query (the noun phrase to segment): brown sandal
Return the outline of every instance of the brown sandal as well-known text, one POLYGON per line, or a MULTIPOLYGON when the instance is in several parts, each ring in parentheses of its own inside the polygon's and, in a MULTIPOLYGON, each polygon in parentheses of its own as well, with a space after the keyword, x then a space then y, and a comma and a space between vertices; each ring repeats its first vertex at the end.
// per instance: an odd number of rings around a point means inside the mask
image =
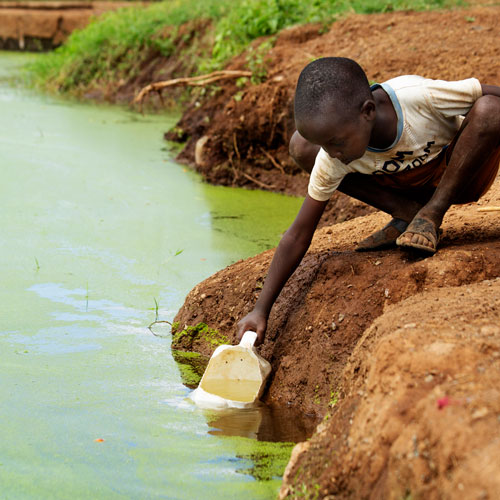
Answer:
POLYGON ((409 223, 399 218, 393 218, 388 224, 359 243, 355 250, 359 252, 386 249, 396 245, 396 240, 407 228, 409 223))
POLYGON ((396 243, 399 246, 403 248, 414 249, 431 254, 435 253, 437 249, 437 245, 439 241, 441 231, 435 228, 434 224, 428 220, 420 217, 413 220, 408 226, 405 232, 401 236, 397 238, 396 243), (425 238, 433 245, 430 247, 420 244, 411 242, 411 238, 405 241, 408 237, 407 233, 416 234, 425 238))

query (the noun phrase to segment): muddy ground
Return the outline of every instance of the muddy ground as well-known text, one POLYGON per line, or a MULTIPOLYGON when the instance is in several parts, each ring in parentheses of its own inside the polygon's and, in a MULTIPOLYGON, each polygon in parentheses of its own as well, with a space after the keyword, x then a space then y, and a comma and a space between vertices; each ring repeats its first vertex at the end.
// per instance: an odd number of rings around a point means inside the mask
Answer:
MULTIPOLYGON (((500 177, 478 204, 453 207, 445 217, 439 253, 426 259, 398 250, 363 253, 354 252, 355 244, 389 220, 387 216, 340 197, 334 200, 325 225, 317 231, 308 254, 283 291, 271 313, 266 340, 258 350, 273 364, 272 375, 264 398, 267 403, 288 405, 325 418, 310 441, 297 445, 284 477, 280 498, 494 499, 500 495, 500 212, 481 212, 477 208, 500 205, 500 177)), ((194 165, 210 181, 304 194, 306 181, 287 156, 286 143, 294 129, 290 111, 294 82, 302 66, 314 57, 333 54, 357 58, 372 80, 381 81, 401 73, 415 73, 434 78, 455 79, 476 76, 483 82, 500 85, 500 6, 482 6, 448 12, 404 13, 347 17, 335 23, 327 34, 318 35, 317 27, 294 28, 281 35, 271 53, 267 82, 245 89, 237 101, 231 95, 242 91, 229 82, 212 100, 200 101, 189 110, 178 125, 190 139, 181 157, 194 165), (194 158, 196 142, 204 136, 204 145, 194 158)), ((236 321, 251 309, 263 284, 273 250, 223 269, 193 289, 175 319, 181 328, 203 322, 234 341, 236 321)), ((197 350, 209 355, 213 347, 200 339, 181 338, 174 347, 197 350)))

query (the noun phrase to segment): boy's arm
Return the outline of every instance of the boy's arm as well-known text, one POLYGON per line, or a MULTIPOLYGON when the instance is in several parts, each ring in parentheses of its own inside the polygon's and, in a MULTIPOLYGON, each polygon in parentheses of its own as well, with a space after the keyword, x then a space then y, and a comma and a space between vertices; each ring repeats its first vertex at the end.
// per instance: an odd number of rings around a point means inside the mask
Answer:
POLYGON ((492 85, 487 85, 481 84, 482 91, 483 95, 493 95, 499 97, 500 97, 500 87, 492 85))
POLYGON ((286 282, 296 269, 308 249, 315 230, 328 201, 317 201, 307 195, 300 210, 293 223, 283 236, 274 255, 262 290, 253 310, 238 323, 237 330, 239 339, 247 329, 254 331, 258 334, 258 343, 262 343, 267 326, 267 321, 271 308, 286 282))

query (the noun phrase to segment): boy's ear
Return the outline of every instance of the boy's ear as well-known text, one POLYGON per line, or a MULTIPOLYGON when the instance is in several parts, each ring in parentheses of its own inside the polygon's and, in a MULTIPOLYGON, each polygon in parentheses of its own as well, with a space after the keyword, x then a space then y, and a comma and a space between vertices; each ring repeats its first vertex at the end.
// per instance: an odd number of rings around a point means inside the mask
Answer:
POLYGON ((367 120, 371 121, 375 119, 376 111, 376 105, 374 100, 369 99, 369 100, 364 101, 364 102, 361 107, 361 111, 362 115, 364 115, 367 120))

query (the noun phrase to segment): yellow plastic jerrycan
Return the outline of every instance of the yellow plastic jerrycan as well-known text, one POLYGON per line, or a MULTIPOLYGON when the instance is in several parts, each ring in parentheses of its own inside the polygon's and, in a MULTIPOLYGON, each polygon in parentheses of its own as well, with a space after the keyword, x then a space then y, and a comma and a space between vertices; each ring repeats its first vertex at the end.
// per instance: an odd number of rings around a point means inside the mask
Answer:
POLYGON ((205 408, 225 408, 229 407, 242 408, 254 406, 262 394, 266 380, 271 371, 271 364, 257 353, 254 346, 257 336, 256 332, 246 331, 243 336, 239 345, 235 346, 229 345, 221 345, 214 351, 198 387, 191 395, 191 399, 199 406, 205 408))

